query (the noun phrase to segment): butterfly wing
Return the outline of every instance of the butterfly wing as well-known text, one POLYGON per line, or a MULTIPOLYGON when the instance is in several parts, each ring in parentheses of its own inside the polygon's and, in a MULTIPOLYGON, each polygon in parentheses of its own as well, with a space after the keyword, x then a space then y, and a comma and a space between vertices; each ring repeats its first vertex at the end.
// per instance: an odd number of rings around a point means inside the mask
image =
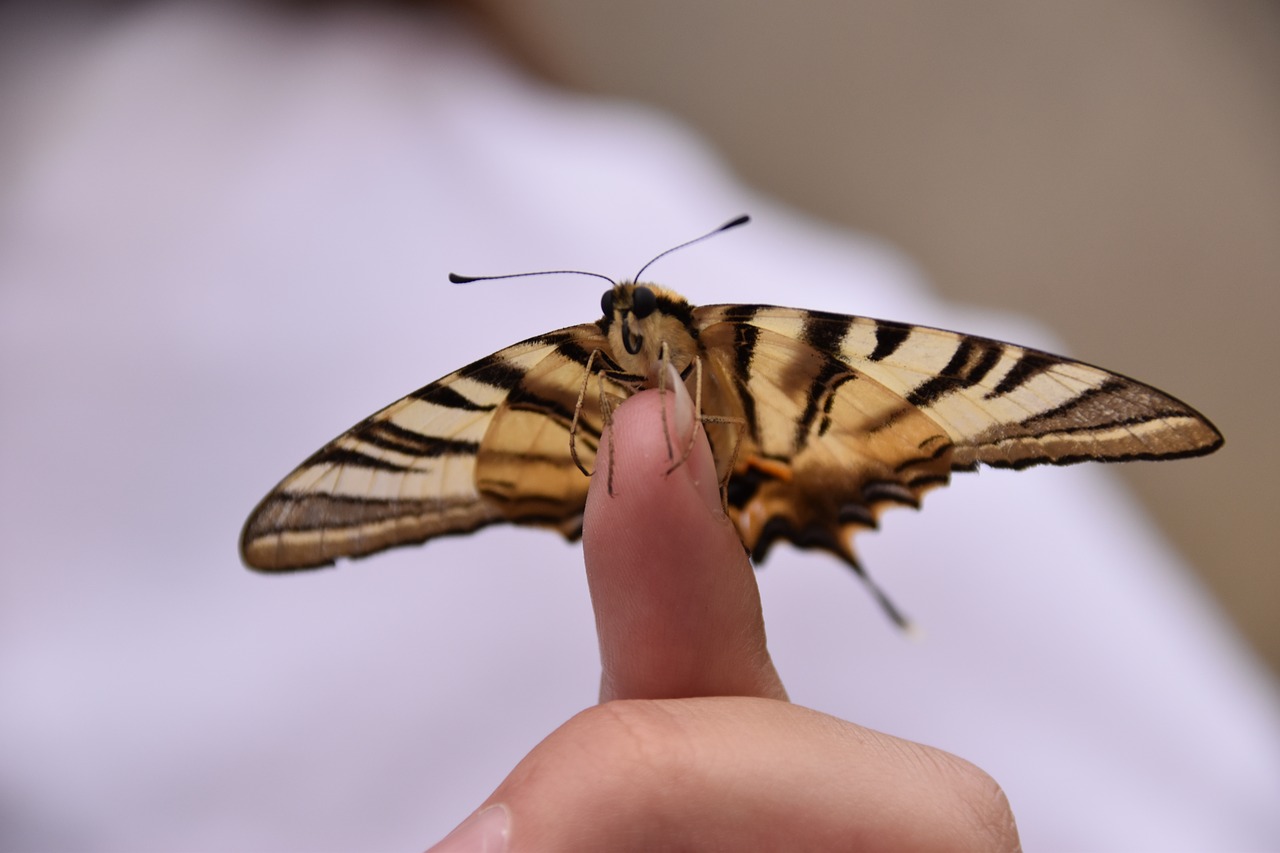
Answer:
POLYGON ((924 491, 948 481, 953 445, 945 430, 895 392, 822 349, 796 337, 741 321, 723 313, 741 311, 745 306, 724 307, 699 332, 708 365, 704 382, 704 411, 711 416, 727 411, 738 423, 707 425, 722 477, 728 476, 727 505, 747 549, 760 561, 777 539, 832 552, 859 569, 850 544, 853 529, 874 526, 879 511, 891 504, 917 505, 924 491))
MULTIPOLYGON (((251 514, 241 535, 241 555, 247 566, 264 571, 285 571, 326 565, 341 557, 356 557, 442 535, 466 533, 499 521, 553 527, 573 539, 579 535, 588 482, 570 457, 569 429, 590 353, 608 346, 596 324, 583 324, 521 342, 471 364, 403 398, 362 421, 315 453, 271 491, 251 514)), ((587 395, 574 438, 580 460, 591 471, 602 425, 597 398, 587 395)))
POLYGON ((1034 349, 940 329, 818 312, 797 312, 774 308, 758 308, 752 315, 751 323, 819 346, 896 393, 944 428, 954 444, 953 468, 969 471, 981 463, 995 467, 1022 468, 1038 464, 1068 464, 1085 461, 1158 460, 1208 454, 1222 445, 1222 435, 1203 415, 1179 400, 1148 385, 1110 371, 1034 349))
POLYGON ((729 508, 749 550, 760 560, 778 538, 832 552, 861 572, 849 541, 858 528, 875 526, 879 513, 891 505, 917 506, 924 490, 947 483, 950 470, 969 470, 980 464, 1017 468, 1043 463, 1065 464, 1087 460, 1160 459, 1209 453, 1221 444, 1221 434, 1193 409, 1154 388, 1099 368, 1011 344, 934 329, 831 314, 765 306, 705 306, 695 310, 704 354, 715 375, 704 411, 726 408, 746 424, 735 455, 727 428, 710 428, 723 475, 729 474, 729 508))

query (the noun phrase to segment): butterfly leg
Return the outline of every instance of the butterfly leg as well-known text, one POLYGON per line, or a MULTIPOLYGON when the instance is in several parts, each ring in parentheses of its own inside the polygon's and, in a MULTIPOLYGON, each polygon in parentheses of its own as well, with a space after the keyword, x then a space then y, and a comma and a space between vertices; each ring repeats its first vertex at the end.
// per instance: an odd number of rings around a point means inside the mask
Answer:
MULTIPOLYGON (((727 488, 746 429, 746 420, 740 417, 708 415, 703 413, 702 407, 703 385, 703 372, 702 359, 696 355, 693 361, 695 380, 694 396, 695 416, 701 424, 717 423, 735 426, 735 437, 729 462, 719 484, 723 503, 727 508, 727 488)), ((696 441, 696 432, 692 434, 679 459, 674 459, 674 449, 667 420, 664 415, 662 423, 669 457, 674 460, 672 465, 667 469, 666 474, 670 474, 688 460, 696 441)), ((665 341, 662 348, 662 364, 659 374, 659 392, 664 395, 666 391, 667 360, 668 350, 665 341)), ((665 413, 665 400, 662 408, 665 413)))
MULTIPOLYGON (((605 377, 605 371, 601 370, 598 375, 599 381, 599 404, 602 422, 601 431, 610 430, 612 425, 612 413, 614 406, 611 396, 606 392, 605 377)), ((614 461, 614 442, 610 439, 609 446, 607 492, 611 498, 614 494, 613 483, 615 466, 614 461)))
MULTIPOLYGON (((586 476, 590 477, 591 473, 583 465, 577 452, 576 437, 589 382, 593 374, 592 367, 599 353, 599 349, 594 349, 589 356, 584 371, 583 379, 575 406, 569 434, 569 447, 571 458, 579 470, 586 476)), ((601 392, 603 397, 603 383, 601 383, 601 392)))
POLYGON ((734 440, 725 473, 720 480, 719 485, 723 506, 728 509, 728 486, 736 468, 737 460, 748 424, 744 418, 725 416, 703 416, 701 419, 703 423, 717 423, 729 425, 734 428, 734 440))
MULTIPOLYGON (((727 507, 727 489, 746 430, 746 419, 739 417, 704 414, 702 405, 703 387, 703 369, 701 357, 695 357, 693 362, 695 382, 695 416, 701 424, 724 424, 733 427, 734 441, 725 473, 719 483, 723 502, 727 507)), ((669 474, 686 462, 692 452, 696 439, 696 433, 692 434, 680 458, 673 463, 666 473, 669 474)), ((664 431, 667 424, 664 418, 664 431)))

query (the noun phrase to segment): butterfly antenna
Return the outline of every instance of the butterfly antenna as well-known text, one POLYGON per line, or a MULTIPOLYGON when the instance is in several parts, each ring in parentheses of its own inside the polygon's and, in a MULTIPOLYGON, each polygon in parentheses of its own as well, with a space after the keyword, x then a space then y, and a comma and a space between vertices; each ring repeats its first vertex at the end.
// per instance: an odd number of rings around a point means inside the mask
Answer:
POLYGON ((654 263, 667 255, 727 230, 746 224, 750 221, 750 217, 744 214, 728 222, 709 232, 698 237, 661 252, 642 267, 632 280, 639 281, 641 275, 654 263))
POLYGON ((448 276, 449 281, 455 284, 466 284, 479 281, 502 279, 521 277, 565 274, 570 275, 582 275, 595 277, 603 279, 616 286, 616 282, 607 276, 597 273, 578 270, 549 270, 543 271, 487 276, 465 276, 450 272, 448 276))

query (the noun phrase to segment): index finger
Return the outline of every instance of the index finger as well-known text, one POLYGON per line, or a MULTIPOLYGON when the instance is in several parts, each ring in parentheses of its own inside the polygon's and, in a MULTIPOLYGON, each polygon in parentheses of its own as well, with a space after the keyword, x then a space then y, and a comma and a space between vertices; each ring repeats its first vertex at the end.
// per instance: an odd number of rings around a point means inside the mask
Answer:
POLYGON ((631 397, 616 410, 601 443, 584 515, 584 551, 600 646, 602 667, 601 701, 706 696, 745 696, 786 699, 785 691, 768 654, 759 594, 754 572, 733 523, 722 510, 713 456, 682 382, 664 394, 652 389, 631 397), (692 451, 684 462, 669 470, 688 444, 690 432, 696 433, 692 451), (662 428, 665 406, 669 430, 662 428))

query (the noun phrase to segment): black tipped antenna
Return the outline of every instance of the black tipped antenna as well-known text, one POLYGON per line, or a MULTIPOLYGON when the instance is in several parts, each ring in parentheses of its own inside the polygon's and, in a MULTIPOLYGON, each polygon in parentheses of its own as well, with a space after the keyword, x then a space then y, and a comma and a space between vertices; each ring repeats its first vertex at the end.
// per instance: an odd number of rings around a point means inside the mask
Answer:
POLYGON ((639 270, 632 280, 639 281, 640 277, 648 267, 667 255, 727 230, 746 224, 750 221, 749 215, 743 214, 707 233, 666 250, 654 257, 639 270))
MULTIPOLYGON (((617 287, 617 282, 610 277, 597 273, 578 270, 549 270, 543 271, 484 276, 466 276, 449 272, 448 279, 453 284, 468 284, 473 282, 522 277, 550 275, 582 275, 600 278, 617 287)), ((640 277, 653 263, 671 253, 708 238, 721 232, 749 223, 750 217, 744 214, 703 235, 666 250, 653 258, 641 268, 632 281, 638 281, 640 277)))
POLYGON ((592 276, 603 279, 616 286, 616 281, 602 274, 577 270, 549 270, 545 271, 530 272, 500 275, 482 276, 465 276, 450 272, 448 276, 449 281, 455 284, 466 284, 479 281, 535 276, 564 274, 592 276))

